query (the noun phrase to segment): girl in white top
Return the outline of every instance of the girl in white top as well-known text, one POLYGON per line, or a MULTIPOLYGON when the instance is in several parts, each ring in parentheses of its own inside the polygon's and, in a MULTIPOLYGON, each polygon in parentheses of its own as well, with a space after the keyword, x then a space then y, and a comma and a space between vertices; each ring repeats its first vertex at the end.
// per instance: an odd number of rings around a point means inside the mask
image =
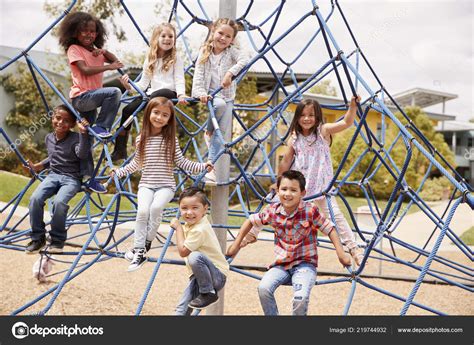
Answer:
MULTIPOLYGON (((213 105, 215 109, 215 116, 220 129, 224 137, 231 127, 233 106, 236 93, 236 82, 231 79, 235 76, 249 63, 249 56, 233 45, 236 36, 238 32, 238 26, 236 22, 227 18, 220 18, 213 23, 208 37, 203 45, 197 58, 193 79, 192 96, 199 99, 202 103, 206 104, 211 98, 210 94, 215 90, 222 87, 222 90, 213 98, 213 105)), ((209 142, 209 152, 208 159, 212 161, 223 148, 223 144, 214 134, 214 126, 209 116, 206 136, 209 142)), ((209 182, 215 182, 215 173, 208 173, 206 176, 209 182)))
MULTIPOLYGON (((178 103, 182 104, 186 103, 184 71, 183 66, 183 61, 176 51, 176 31, 174 26, 169 23, 162 23, 154 29, 150 42, 150 48, 143 64, 143 73, 140 81, 136 83, 139 89, 145 92, 150 100, 156 97, 165 97, 169 99, 174 99, 178 98, 178 103)), ((116 139, 115 148, 111 159, 115 162, 121 159, 127 158, 127 137, 132 124, 128 124, 116 139)), ((138 97, 125 107, 122 112, 121 125, 135 112, 142 102, 142 98, 138 97)), ((129 80, 129 76, 125 74, 121 77, 121 82, 128 91, 132 90, 129 80)))
POLYGON ((174 165, 192 173, 199 173, 205 169, 212 170, 213 166, 210 162, 204 163, 193 162, 183 157, 176 135, 176 122, 173 104, 170 100, 164 97, 156 97, 149 101, 145 111, 142 130, 136 141, 136 153, 133 160, 125 166, 111 172, 110 176, 122 177, 141 169, 142 174, 137 195, 137 211, 134 244, 134 250, 127 252, 124 257, 132 261, 127 271, 133 271, 141 267, 146 260, 146 251, 150 249, 151 243, 155 237, 161 220, 163 210, 173 197, 175 192, 176 184, 173 174, 174 165))

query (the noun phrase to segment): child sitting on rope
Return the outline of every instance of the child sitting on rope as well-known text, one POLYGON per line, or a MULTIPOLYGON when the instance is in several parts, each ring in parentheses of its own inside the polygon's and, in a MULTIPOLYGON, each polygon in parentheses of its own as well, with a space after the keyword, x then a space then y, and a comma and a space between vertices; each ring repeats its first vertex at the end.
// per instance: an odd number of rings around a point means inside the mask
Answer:
MULTIPOLYGON (((249 62, 248 56, 239 49, 233 46, 234 41, 238 32, 238 26, 235 21, 227 18, 220 18, 213 23, 207 39, 202 46, 196 61, 196 65, 193 79, 192 96, 199 99, 204 105, 213 98, 209 94, 222 87, 222 89, 213 99, 213 104, 215 111, 215 119, 224 138, 232 125, 233 116, 232 116, 234 100, 236 95, 236 82, 232 81, 232 77, 237 75, 249 62)), ((208 159, 213 161, 217 155, 224 147, 223 143, 215 134, 215 129, 210 114, 207 125, 207 130, 204 137, 209 149, 208 159)), ((216 176, 214 171, 206 174, 207 183, 214 186, 216 182, 216 176)))
MULTIPOLYGON (((307 177, 305 189, 308 196, 320 194, 326 189, 334 177, 330 151, 330 146, 332 139, 332 135, 340 132, 348 128, 353 124, 357 109, 357 104, 361 97, 352 97, 348 110, 343 119, 335 123, 324 123, 321 107, 317 101, 308 99, 298 103, 289 129, 290 137, 287 150, 278 168, 279 176, 291 168, 301 172, 307 177)), ((339 235, 343 245, 347 247, 355 262, 359 266, 363 260, 363 255, 356 242, 354 234, 338 205, 335 197, 331 196, 331 206, 339 235)), ((330 219, 330 210, 326 199, 324 195, 313 200, 325 217, 330 219)), ((258 231, 251 230, 243 244, 255 242, 258 235, 258 231)))
POLYGON ((137 194, 137 207, 136 224, 134 236, 134 249, 126 252, 125 258, 131 261, 127 271, 134 271, 140 268, 146 261, 146 253, 150 250, 152 242, 155 237, 162 218, 162 214, 166 205, 171 201, 175 193, 176 183, 173 173, 173 169, 175 165, 183 170, 198 173, 206 169, 209 171, 214 168, 210 162, 202 163, 190 161, 183 156, 176 134, 176 118, 173 104, 169 99, 162 97, 155 97, 149 101, 144 114, 142 129, 136 140, 136 152, 134 158, 125 166, 111 172, 110 176, 122 177, 141 169, 142 173, 137 194))
POLYGON ((275 290, 281 285, 291 281, 294 290, 292 315, 306 315, 308 307, 311 290, 316 280, 318 260, 317 245, 317 231, 320 231, 328 236, 335 248, 336 253, 341 264, 348 267, 351 263, 351 257, 345 253, 333 224, 321 214, 316 204, 302 200, 306 193, 305 188, 306 182, 302 173, 294 170, 288 170, 278 177, 277 183, 279 202, 271 204, 259 213, 251 215, 241 227, 239 233, 234 242, 227 250, 227 255, 233 257, 239 252, 243 239, 254 226, 259 230, 265 225, 269 225, 274 228, 276 261, 271 265, 269 270, 265 273, 258 287, 259 298, 265 315, 279 315, 278 309, 274 295, 275 290))
MULTIPOLYGON (((148 95, 148 101, 156 97, 165 97, 169 99, 173 99, 178 98, 178 104, 186 104, 184 69, 182 59, 176 49, 176 28, 171 24, 166 22, 159 25, 154 29, 150 42, 150 48, 143 64, 143 70, 141 79, 135 85, 148 95)), ((131 126, 129 118, 136 111, 143 101, 142 97, 138 97, 123 108, 120 125, 125 125, 124 130, 120 132, 116 139, 115 147, 111 157, 113 162, 127 158, 127 146, 128 136, 131 126)), ((129 82, 129 77, 126 73, 120 80, 123 86, 131 92, 132 88, 129 82)))
POLYGON ((52 122, 53 132, 48 134, 45 139, 48 157, 42 161, 34 164, 27 160, 28 168, 37 173, 46 168, 50 169, 49 173, 39 185, 30 198, 29 211, 31 230, 31 240, 24 251, 28 254, 37 253, 46 246, 46 232, 44 220, 43 221, 45 201, 54 195, 53 210, 50 235, 51 241, 48 249, 49 253, 59 253, 63 251, 64 244, 67 237, 66 222, 67 212, 69 208, 68 203, 81 189, 81 177, 80 161, 87 159, 90 149, 90 145, 86 127, 90 124, 84 119, 77 125, 81 134, 70 131, 76 125, 76 118, 66 105, 59 105, 53 109, 52 122))
POLYGON ((176 309, 176 315, 190 315, 193 309, 203 309, 218 301, 218 297, 217 292, 224 287, 229 269, 229 265, 221 251, 221 248, 215 233, 206 216, 208 208, 208 203, 205 192, 198 188, 192 187, 183 191, 179 198, 179 206, 182 217, 186 223, 182 226, 177 218, 171 221, 170 226, 176 231, 177 247, 180 255, 185 258, 186 265, 190 274, 190 281, 176 309))
MULTIPOLYGON (((110 70, 115 70, 124 66, 114 54, 103 48, 107 36, 105 28, 101 21, 88 13, 80 12, 73 12, 66 16, 59 29, 59 43, 65 49, 70 67, 73 84, 69 94, 73 107, 92 124, 96 124, 91 128, 99 137, 105 139, 111 137, 110 130, 120 105, 121 91, 116 87, 103 87, 103 72, 110 70), (102 108, 96 119, 98 106, 102 108)), ((90 190, 100 193, 106 193, 105 188, 94 179, 93 172, 92 152, 83 168, 91 178, 86 187, 90 190)))

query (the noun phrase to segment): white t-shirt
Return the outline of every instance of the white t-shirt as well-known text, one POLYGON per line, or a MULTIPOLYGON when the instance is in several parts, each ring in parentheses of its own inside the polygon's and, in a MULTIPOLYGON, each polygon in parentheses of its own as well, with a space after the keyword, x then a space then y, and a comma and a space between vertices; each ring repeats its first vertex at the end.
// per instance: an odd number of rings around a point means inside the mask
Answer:
POLYGON ((218 54, 211 53, 209 57, 211 65, 211 75, 210 90, 215 90, 220 87, 221 81, 219 77, 219 66, 221 62, 223 54, 222 53, 218 54))

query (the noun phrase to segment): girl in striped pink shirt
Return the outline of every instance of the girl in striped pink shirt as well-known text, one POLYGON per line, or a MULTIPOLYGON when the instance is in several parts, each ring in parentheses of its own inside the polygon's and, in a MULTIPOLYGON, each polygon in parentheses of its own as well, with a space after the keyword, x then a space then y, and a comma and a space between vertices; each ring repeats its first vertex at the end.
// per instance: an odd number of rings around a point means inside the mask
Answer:
POLYGON ((119 178, 132 173, 140 169, 142 174, 137 195, 137 211, 134 244, 134 249, 126 253, 125 257, 131 262, 127 271, 133 271, 141 267, 146 261, 146 252, 151 248, 151 244, 156 235, 162 217, 162 213, 165 207, 172 199, 175 192, 176 184, 173 174, 174 165, 192 173, 198 173, 206 169, 210 172, 213 168, 212 162, 202 163, 190 161, 183 156, 176 136, 176 120, 172 102, 165 97, 156 97, 151 100, 145 109, 142 130, 136 141, 137 149, 133 160, 125 166, 111 172, 111 178, 115 175, 119 178))

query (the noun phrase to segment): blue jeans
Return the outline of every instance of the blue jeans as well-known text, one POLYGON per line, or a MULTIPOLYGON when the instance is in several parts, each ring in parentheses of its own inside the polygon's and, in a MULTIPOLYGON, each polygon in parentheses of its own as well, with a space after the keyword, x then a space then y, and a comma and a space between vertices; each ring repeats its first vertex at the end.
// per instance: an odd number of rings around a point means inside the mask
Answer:
POLYGON ((113 87, 107 87, 89 91, 88 91, 72 99, 72 104, 75 109, 80 112, 81 116, 87 119, 91 125, 94 123, 98 126, 102 127, 108 130, 111 128, 115 117, 118 111, 120 104, 121 92, 119 88, 113 87), (102 107, 98 116, 96 120, 97 108, 102 107))
POLYGON ((64 175, 54 173, 50 173, 40 184, 31 197, 29 205, 30 218, 30 222, 32 230, 31 240, 41 240, 46 234, 44 219, 43 221, 45 201, 52 196, 56 195, 53 202, 53 213, 51 221, 51 228, 50 235, 53 240, 61 241, 65 241, 67 237, 65 225, 66 225, 67 212, 69 208, 68 203, 81 189, 81 182, 79 179, 64 175))
POLYGON ((265 315, 279 315, 278 309, 274 295, 275 290, 281 285, 287 283, 291 280, 294 292, 293 299, 293 306, 292 315, 307 315, 310 293, 316 281, 317 270, 315 266, 309 263, 302 263, 286 271, 282 266, 275 266, 265 273, 258 287, 258 292, 263 311, 265 315))
MULTIPOLYGON (((231 130, 232 122, 233 118, 232 114, 234 102, 232 101, 226 101, 221 98, 214 98, 213 103, 215 116, 220 129, 223 136, 225 138, 227 133, 231 130)), ((224 147, 223 143, 221 141, 216 134, 214 130, 214 126, 211 119, 209 115, 207 131, 212 132, 210 142, 208 159, 213 160, 217 155, 224 147)))
POLYGON ((219 291, 224 287, 226 280, 226 276, 203 254, 197 251, 189 253, 188 262, 193 272, 188 285, 184 292, 178 305, 176 308, 176 315, 191 315, 192 309, 188 307, 189 302, 190 302, 200 294, 208 293, 214 290, 219 291))

